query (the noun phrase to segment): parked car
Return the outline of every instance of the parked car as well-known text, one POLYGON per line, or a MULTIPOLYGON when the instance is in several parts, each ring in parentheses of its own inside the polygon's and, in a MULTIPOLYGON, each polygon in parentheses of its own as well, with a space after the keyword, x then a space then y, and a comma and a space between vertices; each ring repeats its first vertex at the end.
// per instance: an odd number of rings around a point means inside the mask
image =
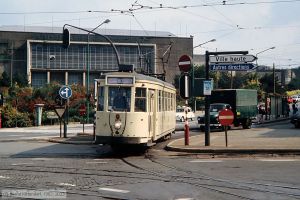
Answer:
POLYGON ((292 115, 291 119, 291 123, 295 125, 295 128, 300 128, 300 112, 298 109, 298 113, 297 111, 294 115, 292 115))
POLYGON ((294 100, 293 101, 299 102, 297 101, 300 101, 300 95, 294 95, 290 97, 294 100))
POLYGON ((194 113, 190 107, 178 107, 176 110, 176 120, 181 122, 185 121, 185 115, 186 117, 185 110, 186 109, 187 111, 187 119, 190 119, 191 121, 195 118, 195 114, 194 113))

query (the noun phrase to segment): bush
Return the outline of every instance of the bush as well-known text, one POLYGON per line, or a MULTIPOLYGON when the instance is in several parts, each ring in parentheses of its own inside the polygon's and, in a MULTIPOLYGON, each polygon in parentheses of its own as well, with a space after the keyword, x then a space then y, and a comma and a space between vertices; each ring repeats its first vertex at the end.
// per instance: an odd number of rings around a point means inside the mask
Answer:
POLYGON ((25 127, 32 126, 32 122, 30 119, 29 113, 23 113, 19 112, 14 108, 10 106, 5 106, 3 110, 2 116, 3 122, 3 127, 8 127, 6 128, 15 127, 25 127))

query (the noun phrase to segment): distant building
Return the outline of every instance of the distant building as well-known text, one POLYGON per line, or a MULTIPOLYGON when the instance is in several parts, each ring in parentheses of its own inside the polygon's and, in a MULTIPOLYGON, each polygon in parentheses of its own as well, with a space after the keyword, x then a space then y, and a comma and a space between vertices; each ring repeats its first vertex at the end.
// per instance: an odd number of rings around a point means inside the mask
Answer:
MULTIPOLYGON (((29 84, 34 87, 39 87, 51 82, 57 82, 64 85, 76 83, 86 85, 88 75, 90 84, 93 84, 93 79, 98 78, 101 73, 118 70, 116 57, 111 45, 102 37, 90 34, 88 43, 88 33, 75 29, 70 28, 71 36, 71 46, 67 49, 62 49, 62 27, 42 27, 2 26, 0 29, 0 74, 4 71, 11 77, 18 73, 22 74, 27 76, 29 84), (88 44, 90 48, 88 53, 88 44)), ((96 33, 108 36, 114 43, 120 55, 121 64, 133 64, 137 72, 159 76, 165 73, 167 82, 173 83, 175 75, 180 74, 178 66, 178 60, 181 55, 186 54, 192 57, 193 47, 193 38, 178 37, 173 34, 168 32, 148 31, 120 30, 110 30, 99 28, 96 33)))

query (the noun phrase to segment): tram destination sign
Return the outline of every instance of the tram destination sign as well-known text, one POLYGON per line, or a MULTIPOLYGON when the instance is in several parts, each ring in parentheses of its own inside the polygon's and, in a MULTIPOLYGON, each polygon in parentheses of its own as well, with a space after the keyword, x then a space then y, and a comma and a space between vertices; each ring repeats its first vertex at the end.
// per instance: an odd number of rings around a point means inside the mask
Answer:
POLYGON ((256 67, 257 66, 252 63, 246 63, 236 64, 232 64, 228 63, 230 64, 213 64, 209 65, 211 71, 248 71, 252 70, 256 68, 256 67))
POLYGON ((247 63, 255 61, 258 58, 253 55, 219 55, 221 56, 217 55, 219 56, 210 56, 209 60, 211 64, 212 63, 231 63, 235 64, 240 63, 247 63))

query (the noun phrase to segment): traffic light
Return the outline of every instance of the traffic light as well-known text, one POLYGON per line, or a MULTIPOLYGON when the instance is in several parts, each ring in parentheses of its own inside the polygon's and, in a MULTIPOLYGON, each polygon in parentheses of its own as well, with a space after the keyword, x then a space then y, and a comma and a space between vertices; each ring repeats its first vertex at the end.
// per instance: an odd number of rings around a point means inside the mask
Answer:
POLYGON ((70 33, 68 29, 66 28, 64 29, 63 30, 63 48, 67 49, 70 45, 70 33))
POLYGON ((191 85, 190 76, 187 74, 183 74, 180 78, 179 82, 180 86, 180 96, 184 99, 188 99, 190 98, 191 90, 191 85))

